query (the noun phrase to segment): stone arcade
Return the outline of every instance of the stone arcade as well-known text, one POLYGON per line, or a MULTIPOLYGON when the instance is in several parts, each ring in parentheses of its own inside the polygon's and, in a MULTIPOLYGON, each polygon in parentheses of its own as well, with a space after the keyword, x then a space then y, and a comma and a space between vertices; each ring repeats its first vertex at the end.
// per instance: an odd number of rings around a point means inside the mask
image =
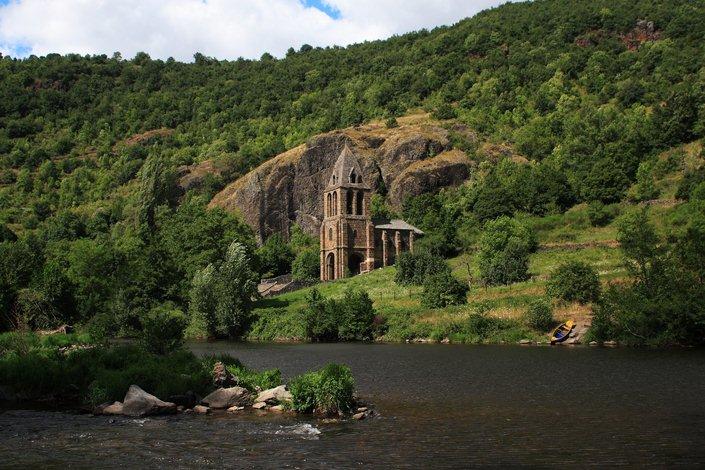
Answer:
POLYGON ((413 250, 415 238, 423 235, 422 231, 399 219, 373 219, 369 216, 371 189, 363 179, 358 160, 346 144, 334 166, 323 197, 324 217, 320 231, 320 274, 322 282, 367 272, 379 267, 392 265, 401 252, 413 250))

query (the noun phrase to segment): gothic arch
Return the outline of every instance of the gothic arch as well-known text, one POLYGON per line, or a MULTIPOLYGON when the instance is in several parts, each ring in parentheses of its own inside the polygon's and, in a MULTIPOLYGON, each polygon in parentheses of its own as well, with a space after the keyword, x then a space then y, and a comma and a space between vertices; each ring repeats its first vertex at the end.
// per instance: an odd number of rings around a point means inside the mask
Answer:
POLYGON ((363 215, 364 211, 364 196, 362 191, 358 191, 356 197, 356 214, 359 215, 363 215))
POLYGON ((346 194, 346 213, 349 214, 353 214, 353 201, 354 195, 353 191, 349 189, 346 194))
POLYGON ((355 275, 360 274, 361 270, 361 264, 364 260, 363 255, 357 252, 353 252, 349 254, 348 264, 348 268, 351 274, 351 275, 355 275))
POLYGON ((333 253, 329 253, 326 258, 326 265, 325 274, 326 280, 335 280, 335 256, 333 253))

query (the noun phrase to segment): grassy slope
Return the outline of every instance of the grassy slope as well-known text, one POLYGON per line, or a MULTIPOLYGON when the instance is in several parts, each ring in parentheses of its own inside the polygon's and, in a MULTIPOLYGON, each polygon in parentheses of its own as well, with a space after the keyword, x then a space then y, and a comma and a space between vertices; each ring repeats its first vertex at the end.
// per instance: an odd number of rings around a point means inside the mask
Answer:
MULTIPOLYGON (((475 280, 479 278, 473 254, 463 254, 448 261, 456 278, 472 282, 467 305, 442 309, 428 309, 421 306, 422 288, 417 286, 401 286, 394 283, 395 267, 389 267, 366 274, 333 282, 317 284, 316 288, 326 297, 341 297, 347 288, 361 288, 368 292, 379 315, 386 319, 390 329, 383 339, 391 341, 430 337, 438 340, 449 335, 474 312, 482 311, 493 317, 509 321, 510 331, 483 340, 488 342, 513 341, 525 338, 534 339, 545 339, 545 332, 530 331, 521 326, 521 317, 531 300, 545 294, 546 281, 552 270, 568 259, 576 259, 589 263, 598 270, 603 284, 625 278, 626 273, 620 251, 616 244, 616 222, 601 228, 590 227, 586 222, 586 208, 580 205, 563 215, 527 219, 537 230, 542 248, 530 256, 530 280, 508 286, 480 287, 475 280), (564 240, 566 232, 575 233, 568 241, 564 240)), ((304 339, 305 333, 297 313, 306 303, 306 297, 312 288, 308 288, 259 301, 255 310, 256 322, 249 338, 253 340, 277 340, 304 339)), ((580 321, 590 320, 591 306, 556 303, 554 313, 556 320, 574 319, 580 321)), ((652 219, 663 224, 677 215, 677 208, 655 207, 650 209, 652 219)), ((458 341, 476 341, 461 337, 458 341)))
MULTIPOLYGON (((488 341, 518 340, 524 338, 545 339, 545 332, 530 331, 521 325, 520 318, 532 299, 545 294, 546 281, 552 270, 568 259, 575 259, 589 263, 598 270, 603 284, 624 279, 627 274, 617 242, 617 221, 603 227, 592 227, 589 222, 586 204, 580 204, 563 214, 541 217, 519 216, 536 231, 541 248, 530 257, 530 280, 509 286, 479 287, 476 281, 479 277, 473 253, 465 253, 448 261, 456 277, 471 284, 467 305, 442 309, 428 309, 421 306, 422 287, 397 285, 394 281, 394 267, 376 270, 370 273, 339 281, 319 284, 315 286, 326 297, 340 297, 347 288, 361 288, 368 292, 379 315, 386 319, 389 330, 383 339, 393 341, 428 337, 439 339, 452 334, 473 312, 482 311, 495 318, 507 319, 510 332, 491 336, 488 341)), ((306 303, 310 288, 259 301, 255 310, 256 321, 250 335, 252 340, 273 340, 304 339, 305 331, 297 313, 306 303)), ((702 143, 696 142, 664 153, 659 159, 666 159, 676 152, 679 163, 675 169, 658 177, 655 183, 660 192, 660 202, 649 206, 649 217, 659 230, 665 233, 688 221, 673 199, 675 189, 682 178, 684 170, 698 167, 703 164, 701 153, 702 143)), ((579 321, 590 321, 591 307, 575 304, 555 304, 554 316, 558 321, 572 318, 579 321)), ((624 202, 619 209, 621 213, 637 209, 624 202)), ((460 341, 475 341, 463 336, 460 341)))

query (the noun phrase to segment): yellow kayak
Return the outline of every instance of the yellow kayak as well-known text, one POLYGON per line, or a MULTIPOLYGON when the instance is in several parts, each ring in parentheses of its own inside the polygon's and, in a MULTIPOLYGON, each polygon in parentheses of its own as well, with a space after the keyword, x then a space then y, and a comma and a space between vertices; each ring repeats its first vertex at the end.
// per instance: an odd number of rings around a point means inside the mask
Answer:
POLYGON ((551 344, 559 343, 565 341, 569 336, 571 332, 575 326, 575 322, 573 320, 569 320, 557 327, 552 331, 551 336, 551 344))

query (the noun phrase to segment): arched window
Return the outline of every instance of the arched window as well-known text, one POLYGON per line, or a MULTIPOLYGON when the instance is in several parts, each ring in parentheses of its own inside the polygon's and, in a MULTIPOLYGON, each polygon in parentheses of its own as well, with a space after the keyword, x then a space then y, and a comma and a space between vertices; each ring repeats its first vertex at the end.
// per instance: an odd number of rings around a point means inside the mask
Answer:
POLYGON ((352 169, 350 175, 349 181, 352 183, 356 183, 357 181, 357 175, 354 169, 352 169))
POLYGON ((328 237, 329 241, 332 241, 333 239, 333 232, 332 228, 329 228, 328 233, 328 237))
POLYGON ((333 206, 332 211, 332 215, 337 215, 338 211, 338 203, 337 192, 334 192, 333 195, 332 200, 333 206))
POLYGON ((331 216, 332 214, 332 200, 331 193, 328 193, 327 196, 326 212, 326 216, 331 216))
POLYGON ((352 190, 348 190, 346 196, 346 213, 349 214, 353 214, 353 198, 354 196, 352 190))
POLYGON ((364 196, 362 191, 358 191, 357 194, 356 214, 359 215, 363 215, 364 211, 364 196))

